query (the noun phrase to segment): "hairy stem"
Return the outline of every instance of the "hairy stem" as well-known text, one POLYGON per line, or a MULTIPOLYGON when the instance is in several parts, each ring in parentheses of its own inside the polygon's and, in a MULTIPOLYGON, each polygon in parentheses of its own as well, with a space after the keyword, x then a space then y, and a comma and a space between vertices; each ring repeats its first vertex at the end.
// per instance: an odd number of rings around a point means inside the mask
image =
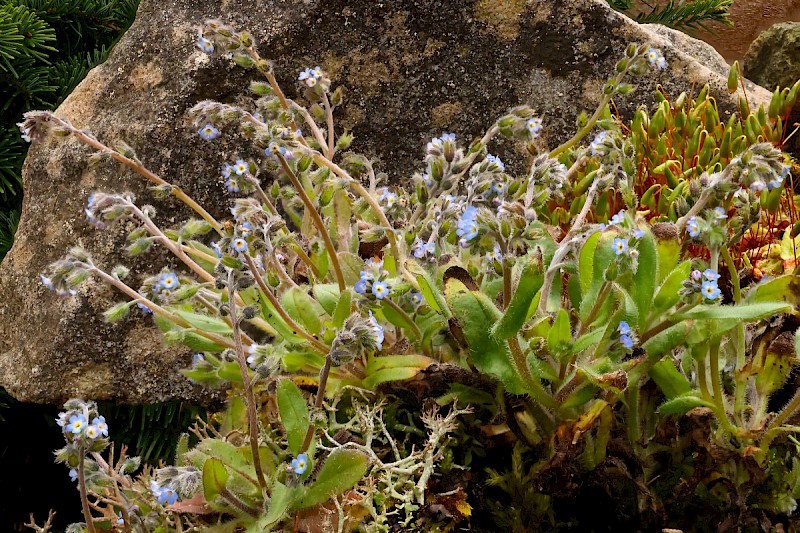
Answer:
POLYGON ((87 495, 87 491, 85 479, 85 457, 82 445, 79 454, 79 462, 77 471, 78 477, 79 491, 82 507, 83 516, 89 533, 96 533, 96 531, 90 509, 87 495))
POLYGON ((247 408, 250 446, 258 483, 263 492, 267 486, 262 467, 259 449, 258 422, 255 397, 251 385, 251 379, 242 342, 240 327, 237 316, 237 312, 234 295, 234 288, 235 284, 234 271, 230 269, 228 275, 227 285, 228 295, 228 309, 232 323, 236 357, 242 377, 247 408))
MULTIPOLYGON (((322 409, 326 387, 332 364, 331 354, 329 352, 326 356, 324 365, 320 371, 318 388, 314 406, 316 411, 322 409)), ((308 429, 300 450, 300 453, 304 453, 309 449, 314 435, 315 429, 314 424, 311 423, 308 429)))
POLYGON ((571 227, 567 234, 560 243, 546 272, 540 294, 541 294, 539 304, 537 311, 540 315, 544 315, 547 311, 547 305, 555 276, 558 272, 562 262, 569 252, 573 238, 586 219, 593 203, 597 190, 598 180, 595 180, 592 184, 587 193, 584 205, 580 212, 573 222, 571 227))
POLYGON ((552 410, 557 406, 551 395, 547 392, 538 379, 531 372, 523 351, 516 336, 512 336, 507 342, 512 356, 511 362, 519 376, 521 377, 526 388, 531 397, 548 409, 552 410))
POLYGON ((157 185, 170 187, 170 192, 209 223, 216 232, 223 236, 224 232, 220 223, 201 206, 177 186, 171 184, 148 169, 139 161, 132 159, 100 142, 95 138, 76 128, 66 121, 51 113, 47 113, 48 117, 62 127, 68 130, 82 142, 111 157, 125 166, 138 173, 151 182, 157 185))
POLYGON ((289 178, 301 199, 315 227, 322 238, 334 271, 340 292, 345 290, 346 286, 336 250, 325 224, 293 170, 289 167, 286 161, 282 156, 278 155, 277 157, 284 171, 289 178))
POLYGON ((294 332, 306 339, 314 349, 322 353, 328 353, 329 347, 317 339, 298 324, 290 317, 272 291, 266 284, 258 271, 252 258, 248 254, 244 254, 245 260, 258 286, 275 309, 278 314, 294 332))

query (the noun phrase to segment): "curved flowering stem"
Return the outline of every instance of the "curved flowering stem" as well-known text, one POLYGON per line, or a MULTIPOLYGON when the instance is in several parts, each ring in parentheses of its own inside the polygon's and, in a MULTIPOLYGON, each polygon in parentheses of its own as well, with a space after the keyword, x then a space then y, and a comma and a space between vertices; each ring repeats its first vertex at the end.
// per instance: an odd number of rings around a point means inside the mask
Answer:
MULTIPOLYGON (((282 229, 281 229, 279 234, 288 235, 290 239, 291 248, 305 265, 311 270, 318 279, 321 277, 321 272, 311 259, 302 248, 300 244, 294 236, 282 229)), ((258 181, 253 178, 251 181, 255 187, 257 194, 272 215, 277 216, 281 216, 265 192, 258 181)))
MULTIPOLYGON (((401 254, 396 235, 393 229, 393 226, 376 200, 363 185, 353 178, 349 173, 317 151, 312 149, 306 149, 306 151, 318 165, 327 167, 338 176, 346 181, 360 197, 362 197, 371 208, 380 221, 382 226, 387 229, 387 236, 392 253, 397 261, 398 267, 404 270, 405 256, 401 254)), ((415 278, 411 285, 417 286, 415 278)))
POLYGON ((235 345, 229 340, 216 334, 207 332, 201 329, 196 329, 188 322, 178 316, 171 313, 159 305, 144 297, 134 289, 123 282, 118 278, 110 275, 90 262, 81 262, 82 266, 125 294, 132 300, 138 302, 145 301, 145 305, 154 313, 186 329, 193 329, 199 335, 204 337, 213 342, 232 349, 235 345))
POLYGON ((60 118, 51 112, 36 112, 44 115, 74 135, 81 141, 102 153, 107 155, 159 186, 168 186, 171 193, 208 222, 217 233, 223 235, 224 231, 220 223, 201 206, 181 189, 163 179, 148 169, 140 162, 125 155, 120 152, 109 147, 83 131, 76 128, 67 121, 60 118))
POLYGON ((228 310, 230 314, 237 362, 242 376, 247 408, 250 446, 257 478, 261 490, 265 491, 267 487, 261 463, 258 435, 258 421, 254 393, 251 386, 251 380, 245 356, 235 302, 234 279, 234 270, 230 269, 228 275, 227 286, 229 303, 228 310))
POLYGON ((328 353, 329 347, 317 339, 298 324, 289 316, 279 301, 265 283, 257 268, 252 258, 249 254, 243 254, 244 258, 250 269, 258 286, 265 295, 281 318, 285 321, 290 328, 309 342, 313 348, 321 353, 328 353))
POLYGON ((540 299, 537 311, 540 315, 544 315, 547 310, 547 305, 554 278, 559 269, 562 262, 569 252, 574 237, 586 218, 593 204, 600 179, 595 179, 588 191, 586 195, 586 199, 582 209, 574 221, 569 231, 559 244, 548 269, 545 273, 543 284, 540 290, 540 299))
POLYGON ((316 228, 322 238, 334 271, 339 288, 342 293, 346 288, 346 286, 336 250, 331 238, 323 221, 301 183, 294 172, 288 165, 283 157, 279 154, 276 156, 279 161, 281 166, 291 181, 297 193, 300 197, 316 228))

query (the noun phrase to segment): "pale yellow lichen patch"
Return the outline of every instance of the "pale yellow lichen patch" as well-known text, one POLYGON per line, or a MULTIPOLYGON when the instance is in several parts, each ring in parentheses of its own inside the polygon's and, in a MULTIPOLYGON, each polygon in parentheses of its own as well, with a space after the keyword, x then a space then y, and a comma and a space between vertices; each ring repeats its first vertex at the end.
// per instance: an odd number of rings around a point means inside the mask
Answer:
POLYGON ((444 128, 452 123, 453 118, 461 112, 463 108, 462 104, 458 102, 448 102, 435 107, 432 111, 431 117, 433 125, 438 128, 444 128))
POLYGON ((72 389, 83 397, 87 397, 96 400, 105 400, 111 398, 112 394, 113 378, 113 372, 109 364, 103 363, 95 363, 81 367, 81 372, 72 377, 72 389))
POLYGON ((90 70, 86 77, 73 92, 59 107, 57 111, 58 116, 69 117, 72 123, 77 125, 89 122, 96 112, 95 104, 103 98, 103 92, 107 89, 108 81, 102 74, 103 66, 90 70))
POLYGON ((530 5, 530 0, 480 0, 476 3, 475 10, 475 15, 477 19, 487 24, 489 31, 500 39, 507 41, 513 41, 518 37, 520 21, 522 15, 530 5))
POLYGON ((135 90, 141 90, 154 87, 163 81, 163 72, 159 66, 154 62, 151 62, 146 65, 139 65, 134 68, 130 75, 129 79, 135 90))

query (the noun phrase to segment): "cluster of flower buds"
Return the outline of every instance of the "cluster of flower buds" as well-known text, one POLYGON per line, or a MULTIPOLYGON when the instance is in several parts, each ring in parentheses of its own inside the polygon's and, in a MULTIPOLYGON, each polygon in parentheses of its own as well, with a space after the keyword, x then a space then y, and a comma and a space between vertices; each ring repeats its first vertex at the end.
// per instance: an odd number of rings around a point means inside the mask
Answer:
POLYGON ((700 293, 708 301, 715 301, 721 297, 721 291, 718 285, 718 280, 720 279, 720 275, 712 269, 708 268, 702 272, 696 269, 691 272, 689 279, 685 281, 683 287, 680 291, 680 295, 687 296, 700 293))
POLYGON ((532 165, 524 197, 524 207, 535 209, 541 207, 548 201, 554 199, 563 199, 568 169, 565 165, 547 155, 543 155, 536 158, 532 165))
POLYGON ((370 310, 368 318, 357 314, 351 315, 345 322, 343 326, 334 339, 331 346, 330 355, 333 365, 338 366, 345 364, 362 355, 382 350, 385 338, 383 329, 370 310))
POLYGON ((499 130, 500 134, 508 138, 512 138, 524 141, 531 141, 541 136, 543 128, 543 121, 541 117, 535 115, 534 111, 528 106, 518 106, 513 109, 506 115, 502 117, 497 121, 496 125, 499 130))
POLYGON ((90 270, 93 266, 89 254, 84 249, 77 247, 73 247, 65 257, 50 264, 45 274, 40 274, 40 280, 46 288, 55 292, 60 296, 71 296, 77 294, 76 290, 79 285, 88 278, 90 274, 90 270))

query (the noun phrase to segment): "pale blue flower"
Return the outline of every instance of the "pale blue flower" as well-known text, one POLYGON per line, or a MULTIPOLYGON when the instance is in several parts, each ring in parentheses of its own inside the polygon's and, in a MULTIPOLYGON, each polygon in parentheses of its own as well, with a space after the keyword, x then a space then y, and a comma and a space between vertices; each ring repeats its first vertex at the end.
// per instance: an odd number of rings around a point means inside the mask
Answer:
POLYGON ((231 248, 237 252, 245 252, 248 250, 248 246, 247 241, 243 238, 237 238, 232 240, 231 244, 231 248))
POLYGON ((423 296, 421 292, 415 292, 411 293, 410 298, 411 302, 415 307, 420 305, 423 301, 423 296))
POLYGON ((178 497, 177 492, 170 486, 160 487, 156 481, 151 480, 150 485, 151 490, 156 498, 158 503, 162 505, 172 505, 177 502, 178 497))
POLYGON ((158 283, 158 287, 162 290, 172 290, 180 286, 180 282, 177 276, 174 272, 161 273, 158 283))
POLYGON ((631 333, 631 329, 629 325, 626 321, 620 321, 619 325, 618 326, 618 332, 623 335, 628 335, 631 333))
POLYGON ((606 154, 601 149, 603 143, 608 135, 608 131, 602 131, 596 135, 594 139, 590 144, 590 148, 592 156, 603 156, 606 154))
POLYGON ((231 177, 226 180, 225 185, 228 192, 233 193, 237 193, 241 190, 240 189, 238 182, 235 178, 231 177))
MULTIPOLYGON (((99 433, 104 436, 108 436, 108 426, 103 416, 97 416, 92 421, 92 425, 96 427, 99 433)), ((87 435, 88 433, 88 427, 87 429, 87 435)))
POLYGON ((235 162, 233 166, 233 171, 238 175, 242 175, 246 174, 249 170, 249 164, 245 161, 240 159, 235 162))
POLYGON ((210 244, 210 248, 214 251, 218 258, 222 258, 223 254, 222 250, 217 242, 218 241, 212 241, 210 244))
POLYGON ((667 65, 666 61, 663 55, 660 50, 652 48, 647 50, 646 55, 648 62, 659 70, 664 70, 667 65))
POLYGON ((87 438, 91 439, 95 439, 99 437, 100 433, 97 427, 93 425, 88 425, 85 430, 85 434, 87 438))
POLYGON ((612 245, 615 252, 617 256, 624 254, 628 249, 628 243, 627 239, 621 238, 615 238, 612 245))
POLYGON ((701 291, 705 298, 711 300, 715 300, 721 295, 721 291, 718 286, 716 282, 712 281, 703 281, 701 291))
POLYGON ((728 218, 726 213, 723 207, 718 207, 714 208, 714 214, 715 220, 723 220, 728 218))
POLYGON ((633 339, 628 335, 624 334, 620 336, 620 341, 625 348, 628 349, 632 349, 634 344, 633 339))
POLYGON ((207 54, 213 53, 215 49, 213 42, 207 38, 203 37, 204 36, 199 36, 196 42, 196 46, 203 52, 207 54))
POLYGON ((541 118, 533 117, 526 122, 526 128, 530 135, 534 138, 538 137, 540 135, 542 127, 542 122, 541 118))
POLYGON ((298 457, 292 460, 292 469, 296 475, 301 475, 307 471, 309 461, 306 453, 302 453, 298 455, 298 457))
POLYGON ((623 223, 625 219, 625 212, 624 210, 620 210, 617 214, 613 215, 609 222, 609 225, 619 225, 623 223))
POLYGON ((76 482, 78 478, 78 474, 77 469, 73 468, 71 468, 69 472, 70 479, 74 482, 75 480, 76 482))
POLYGON ((498 261, 502 261, 502 256, 501 249, 499 245, 495 245, 492 251, 487 252, 486 257, 487 261, 491 262, 498 261))
POLYGON ((377 319, 373 316, 372 311, 369 311, 369 320, 374 329, 376 345, 376 350, 381 352, 382 348, 382 344, 385 339, 385 335, 383 327, 378 323, 377 319))
POLYGON ((695 216, 692 216, 687 222, 686 228, 691 238, 695 238, 699 236, 701 232, 700 226, 695 216))
POLYGON ((720 279, 720 274, 719 274, 710 268, 705 270, 702 274, 705 279, 709 281, 716 281, 720 279))
POLYGON ((86 426, 86 419, 84 415, 80 414, 70 416, 69 423, 66 427, 67 431, 74 434, 79 434, 83 432, 86 426))
POLYGON ((202 139, 207 140, 211 140, 215 139, 220 136, 220 131, 211 124, 207 124, 198 130, 198 134, 200 135, 202 139))
POLYGON ((397 201, 397 196, 395 193, 391 192, 387 189, 385 189, 379 198, 379 201, 384 202, 387 208, 391 208, 397 201))
POLYGON ((356 293, 361 294, 365 294, 367 291, 367 281, 363 279, 361 279, 354 285, 354 289, 356 293))
POLYGON ((641 239, 644 235, 645 234, 644 230, 637 228, 633 230, 633 237, 637 239, 641 239))
POLYGON ((501 172, 505 172, 505 166, 501 159, 498 157, 491 154, 487 154, 485 158, 485 160, 494 165, 498 167, 501 172))
POLYGON ((389 292, 388 286, 386 282, 376 281, 372 286, 372 294, 380 300, 387 296, 389 292))

